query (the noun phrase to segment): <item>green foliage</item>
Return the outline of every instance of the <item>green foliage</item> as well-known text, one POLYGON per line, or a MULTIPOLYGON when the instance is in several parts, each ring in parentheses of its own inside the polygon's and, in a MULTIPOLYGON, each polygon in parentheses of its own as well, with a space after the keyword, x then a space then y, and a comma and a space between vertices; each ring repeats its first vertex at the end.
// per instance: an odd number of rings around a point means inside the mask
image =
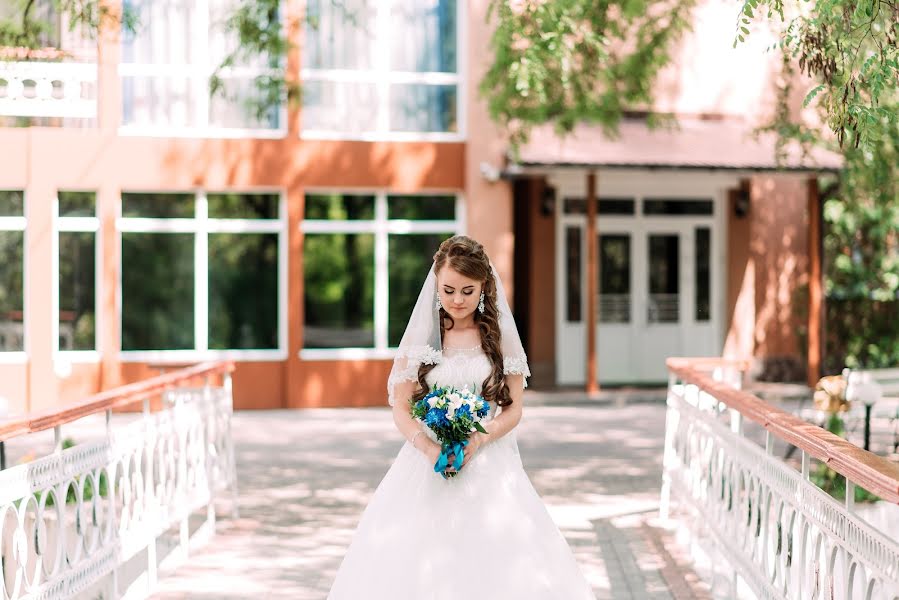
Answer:
POLYGON ((210 93, 234 101, 239 100, 249 112, 258 119, 262 119, 286 99, 292 104, 300 101, 298 82, 286 80, 283 60, 292 46, 286 35, 286 29, 280 21, 280 0, 255 0, 254 2, 240 3, 222 24, 225 31, 233 36, 236 44, 210 77, 210 93), (254 92, 248 96, 239 97, 228 87, 225 75, 230 68, 259 62, 261 59, 271 70, 254 78, 254 92))
POLYGON ((801 71, 817 83, 806 95, 804 104, 816 102, 824 121, 832 131, 841 147, 847 142, 855 148, 872 149, 892 137, 895 141, 896 113, 899 103, 896 90, 899 77, 899 5, 895 0, 817 0, 813 4, 778 0, 745 0, 738 22, 735 44, 744 40, 750 20, 764 11, 769 20, 776 14, 783 24, 779 46, 785 57, 796 63, 801 71))
POLYGON ((35 49, 55 45, 59 32, 53 30, 53 23, 58 21, 50 15, 63 17, 70 31, 78 29, 94 39, 102 27, 118 28, 120 23, 123 30, 133 32, 137 25, 137 19, 135 14, 126 4, 120 14, 108 5, 95 0, 11 0, 7 5, 6 14, 11 16, 0 18, 0 47, 9 47, 35 49))
MULTIPOLYGON (((514 149, 526 140, 533 126, 552 122, 560 132, 569 132, 580 122, 599 123, 610 135, 614 133, 621 118, 628 111, 649 109, 653 100, 652 85, 658 72, 669 62, 672 42, 689 29, 694 0, 555 0, 551 2, 524 0, 513 2, 491 0, 487 16, 497 23, 490 43, 495 57, 480 86, 492 118, 507 129, 514 149)), ((650 118, 650 125, 658 124, 659 116, 650 118)))
POLYGON ((789 143, 797 141, 806 149, 814 145, 842 151, 845 166, 837 183, 830 186, 824 196, 824 243, 826 304, 825 327, 825 372, 839 372, 844 366, 876 368, 899 365, 899 268, 899 56, 899 2, 880 0, 818 0, 813 3, 777 0, 745 0, 739 19, 735 44, 745 38, 744 26, 760 14, 783 23, 779 44, 783 65, 776 114, 766 129, 778 133, 780 158, 789 143), (800 73, 814 81, 802 104, 817 111, 823 130, 802 122, 790 105, 800 73))

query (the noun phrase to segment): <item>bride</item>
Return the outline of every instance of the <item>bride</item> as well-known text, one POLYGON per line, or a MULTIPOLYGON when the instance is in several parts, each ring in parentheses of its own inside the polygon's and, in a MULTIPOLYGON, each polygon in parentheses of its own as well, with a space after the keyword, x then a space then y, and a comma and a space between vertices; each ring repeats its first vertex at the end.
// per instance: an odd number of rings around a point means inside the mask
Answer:
MULTIPOLYGON (((328 600, 551 600, 595 599, 566 542, 525 473, 519 453, 515 428, 522 416, 522 396, 529 367, 500 279, 481 245, 466 236, 454 236, 440 244, 402 339, 386 387, 396 426, 407 440, 366 507, 329 593, 328 600), (431 430, 412 418, 409 403, 423 398, 433 386, 473 387, 489 403, 490 413, 482 423, 487 433, 472 432, 464 449, 462 466, 450 477, 434 470, 442 448, 431 430)), ((454 456, 445 471, 451 471, 454 456)))

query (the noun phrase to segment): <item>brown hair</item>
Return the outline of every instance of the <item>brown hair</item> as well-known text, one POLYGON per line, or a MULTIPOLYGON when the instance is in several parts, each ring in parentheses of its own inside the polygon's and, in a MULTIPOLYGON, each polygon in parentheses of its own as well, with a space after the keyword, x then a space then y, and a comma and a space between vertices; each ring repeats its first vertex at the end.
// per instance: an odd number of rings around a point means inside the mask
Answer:
MULTIPOLYGON (((501 332, 499 324, 499 313, 496 297, 496 284, 488 257, 482 245, 467 236, 457 235, 443 241, 434 256, 434 268, 435 276, 443 267, 448 266, 462 275, 471 279, 484 282, 483 288, 485 309, 483 313, 475 309, 474 320, 478 327, 482 347, 492 366, 492 371, 482 384, 482 397, 504 407, 512 404, 509 388, 503 375, 504 361, 501 348, 501 332)), ((431 364, 421 364, 418 374, 419 388, 413 396, 413 403, 420 400, 430 391, 425 376, 437 365, 431 364)), ((440 307, 440 337, 442 341, 445 331, 454 327, 453 317, 440 307)))

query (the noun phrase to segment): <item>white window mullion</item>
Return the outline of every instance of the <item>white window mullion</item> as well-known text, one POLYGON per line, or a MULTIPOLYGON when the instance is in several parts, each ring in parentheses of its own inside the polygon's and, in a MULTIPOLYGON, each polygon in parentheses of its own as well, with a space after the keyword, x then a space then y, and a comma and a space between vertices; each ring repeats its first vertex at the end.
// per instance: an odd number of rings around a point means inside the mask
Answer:
POLYGON ((457 194, 455 202, 455 215, 456 217, 454 230, 458 236, 467 234, 467 213, 465 199, 461 194, 457 194))
POLYGON ((4 217, 0 216, 0 231, 26 231, 26 217, 4 217))
POLYGON ((377 229, 375 235, 375 295, 374 318, 375 326, 375 348, 380 349, 387 348, 388 344, 389 279, 388 270, 388 258, 387 199, 385 193, 379 193, 376 198, 375 213, 377 224, 377 229))
POLYGON ((390 67, 390 43, 391 37, 390 22, 391 0, 379 0, 377 11, 377 21, 375 45, 374 70, 380 75, 377 84, 378 110, 377 131, 386 132, 390 131, 389 108, 390 104, 390 85, 389 81, 390 67))
POLYGON ((208 204, 205 192, 200 191, 196 196, 196 214, 197 224, 195 238, 194 276, 195 283, 194 322, 195 350, 202 352, 208 350, 208 282, 209 278, 208 267, 208 204))

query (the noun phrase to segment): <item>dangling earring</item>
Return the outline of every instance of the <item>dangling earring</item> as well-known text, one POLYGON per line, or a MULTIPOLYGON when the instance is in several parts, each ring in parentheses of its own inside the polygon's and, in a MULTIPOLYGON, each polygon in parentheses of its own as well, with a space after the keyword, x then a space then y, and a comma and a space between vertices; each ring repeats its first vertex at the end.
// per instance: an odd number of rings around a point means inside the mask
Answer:
POLYGON ((483 290, 480 295, 480 297, 478 307, 479 312, 483 314, 485 310, 484 300, 485 296, 483 290))
POLYGON ((442 307, 439 296, 437 296, 435 302, 435 310, 438 311, 442 308, 442 307))

